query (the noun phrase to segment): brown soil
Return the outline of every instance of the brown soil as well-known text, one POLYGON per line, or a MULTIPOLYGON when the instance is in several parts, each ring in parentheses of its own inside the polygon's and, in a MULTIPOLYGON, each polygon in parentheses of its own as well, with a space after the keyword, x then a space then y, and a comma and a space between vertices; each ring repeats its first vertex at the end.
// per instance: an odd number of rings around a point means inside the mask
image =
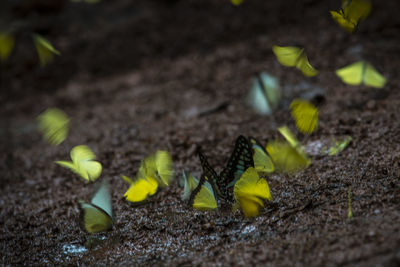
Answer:
POLYGON ((339 1, 246 1, 242 6, 234 7, 226 0, 144 1, 116 0, 93 5, 65 3, 59 6, 47 6, 36 0, 30 5, 2 0, 2 18, 27 22, 29 26, 19 34, 16 50, 7 64, 2 66, 1 101, 0 245, 2 265, 64 265, 68 264, 99 265, 246 265, 310 266, 323 265, 398 266, 400 262, 400 76, 398 1, 375 1, 373 12, 354 35, 347 34, 332 21, 328 11, 337 7, 339 1), (202 170, 194 150, 201 145, 212 165, 223 167, 238 134, 250 135, 264 141, 277 135, 277 127, 286 124, 293 128, 293 122, 286 107, 290 100, 302 94, 297 84, 305 82, 322 89, 326 101, 320 110, 319 130, 305 141, 325 140, 351 135, 354 141, 338 157, 315 156, 310 167, 294 176, 272 175, 268 179, 274 199, 255 220, 244 219, 241 213, 195 212, 179 199, 183 189, 177 185, 182 169, 198 174, 202 170), (70 148, 84 143, 94 150, 104 168, 102 176, 110 181, 116 222, 112 231, 104 235, 88 235, 80 226, 78 199, 89 200, 95 187, 55 164, 53 160, 68 159, 70 148), (173 185, 159 193, 144 205, 135 206, 122 199, 127 186, 119 175, 134 176, 141 160, 156 149, 167 149, 173 154, 176 176, 173 185), (253 75, 260 71, 266 71, 280 78, 286 97, 282 108, 272 116, 258 116, 244 102, 253 75), (47 107, 59 107, 72 118, 70 136, 61 146, 52 147, 43 142, 35 126, 35 117, 47 107), (361 86, 355 87, 344 85, 334 74, 335 69, 359 60, 361 54, 388 78, 388 84, 381 90, 361 86), (273 44, 288 45, 299 44, 306 47, 310 61, 321 73, 314 78, 305 78, 298 70, 281 67, 270 50, 273 44), (40 69, 28 34, 30 30, 41 33, 50 39, 62 53, 51 65, 40 69), (351 186, 354 220, 347 220, 347 191, 351 186), (88 250, 78 252, 86 244, 88 250))

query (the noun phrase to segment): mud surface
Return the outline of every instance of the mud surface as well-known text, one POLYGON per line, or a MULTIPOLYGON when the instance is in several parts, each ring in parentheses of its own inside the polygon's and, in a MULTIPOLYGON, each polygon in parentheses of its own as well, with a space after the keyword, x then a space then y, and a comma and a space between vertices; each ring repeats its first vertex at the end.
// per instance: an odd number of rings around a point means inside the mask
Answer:
POLYGON ((245 265, 310 266, 323 265, 396 266, 400 265, 400 94, 399 3, 395 1, 376 1, 373 12, 354 35, 347 34, 331 20, 328 10, 337 8, 338 1, 247 1, 237 8, 222 0, 147 1, 117 0, 93 5, 65 3, 51 7, 39 4, 25 5, 2 1, 4 15, 27 22, 30 30, 45 34, 63 54, 51 65, 40 69, 28 32, 20 32, 13 56, 2 68, 1 110, 0 237, 1 264, 54 265, 66 264, 103 265, 245 265), (338 157, 314 156, 310 167, 294 176, 274 175, 268 178, 274 200, 253 220, 244 219, 240 213, 196 212, 181 201, 178 180, 183 169, 198 174, 202 170, 194 150, 200 145, 212 163, 219 171, 229 156, 235 139, 239 134, 250 135, 264 142, 277 136, 277 127, 284 125, 294 126, 287 108, 289 101, 316 87, 322 88, 325 101, 320 110, 319 130, 309 138, 299 136, 307 144, 352 135, 353 141, 338 157), (78 199, 89 201, 95 187, 52 162, 56 160, 67 160, 72 146, 86 144, 94 150, 104 169, 101 177, 109 179, 116 221, 113 230, 105 235, 88 235, 80 226, 78 199), (135 206, 122 199, 127 186, 119 175, 134 176, 141 160, 156 149, 167 149, 173 154, 176 176, 173 185, 160 192, 144 205, 135 206), (280 78, 285 98, 281 109, 272 116, 259 116, 246 106, 245 100, 253 76, 259 71, 266 71, 280 78), (35 124, 35 117, 48 107, 57 107, 65 111, 72 119, 70 135, 62 145, 54 148, 42 141, 35 124), (386 87, 380 90, 360 86, 352 87, 344 84, 334 75, 334 70, 360 59, 368 59, 388 80, 386 87), (322 72, 314 78, 305 78, 299 71, 280 66, 271 51, 273 44, 288 45, 298 44, 306 47, 311 64, 322 72), (351 187, 354 220, 347 220, 347 191, 351 187))

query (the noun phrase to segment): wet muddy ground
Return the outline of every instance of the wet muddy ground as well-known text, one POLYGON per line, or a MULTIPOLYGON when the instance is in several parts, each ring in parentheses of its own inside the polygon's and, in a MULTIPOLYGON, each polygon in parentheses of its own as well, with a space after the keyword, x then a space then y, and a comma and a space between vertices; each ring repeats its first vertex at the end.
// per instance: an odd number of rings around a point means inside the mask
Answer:
POLYGON ((326 265, 395 266, 400 265, 400 64, 398 2, 394 1, 374 1, 374 11, 354 35, 347 34, 331 20, 328 10, 337 8, 339 1, 247 1, 238 8, 223 0, 147 1, 117 0, 91 5, 66 3, 49 7, 36 0, 33 5, 6 3, 2 15, 27 22, 30 30, 42 33, 63 53, 49 66, 40 69, 27 31, 20 34, 14 54, 1 70, 1 141, 0 248, 2 265, 64 265, 69 264, 100 265, 225 265, 266 264, 282 266, 326 265), (284 125, 295 126, 286 107, 292 98, 304 95, 318 87, 326 100, 320 108, 320 124, 317 132, 309 137, 298 137, 308 145, 348 135, 353 137, 352 143, 338 156, 313 156, 310 167, 294 176, 274 175, 267 177, 273 199, 256 219, 246 219, 239 213, 200 212, 193 210, 180 200, 182 189, 177 183, 183 169, 199 175, 201 168, 195 150, 200 145, 218 171, 223 167, 239 134, 250 135, 264 142, 277 136, 277 127, 284 125), (89 235, 81 228, 78 199, 90 200, 95 186, 84 182, 71 172, 56 165, 52 161, 68 159, 70 148, 84 143, 94 150, 103 166, 102 177, 109 180, 116 219, 113 231, 103 235, 89 235), (134 176, 141 160, 156 149, 167 149, 173 156, 176 177, 173 185, 163 190, 143 205, 133 205, 122 198, 128 186, 119 175, 134 176), (271 116, 256 115, 245 103, 253 75, 265 71, 280 78, 285 98, 281 109, 271 116), (335 76, 334 71, 361 58, 369 60, 389 80, 384 89, 346 86, 335 76), (71 129, 67 140, 57 148, 43 142, 34 120, 47 107, 59 107, 71 117, 71 129), (314 78, 305 78, 299 71, 281 66, 270 51, 273 44, 284 45, 298 44, 306 47, 310 61, 321 73, 314 78), (351 188, 353 220, 347 220, 348 188, 351 188))

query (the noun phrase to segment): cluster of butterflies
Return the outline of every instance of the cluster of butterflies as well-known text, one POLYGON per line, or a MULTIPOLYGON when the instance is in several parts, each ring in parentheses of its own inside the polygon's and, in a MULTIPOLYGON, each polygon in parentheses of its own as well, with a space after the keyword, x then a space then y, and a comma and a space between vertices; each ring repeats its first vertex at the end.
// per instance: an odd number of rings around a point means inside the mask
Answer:
MULTIPOLYGON (((307 167, 311 161, 305 152, 303 147, 289 128, 285 126, 278 129, 285 140, 272 140, 264 147, 254 138, 241 136, 237 138, 233 152, 226 166, 220 174, 215 173, 200 149, 198 153, 203 171, 199 179, 183 171, 184 189, 181 198, 196 210, 215 210, 229 206, 234 210, 241 209, 246 217, 253 217, 258 216, 266 201, 271 201, 272 197, 266 178, 270 173, 279 172, 293 174, 307 167)), ((159 150, 145 158, 142 162, 134 180, 126 176, 121 177, 130 185, 124 196, 127 201, 139 203, 156 194, 160 189, 170 185, 174 176, 173 163, 170 154, 166 151, 159 150)), ((109 192, 106 180, 104 178, 90 202, 79 201, 83 212, 83 220, 85 229, 91 233, 105 231, 111 228, 113 224, 113 217, 109 192)), ((71 161, 55 161, 55 163, 72 171, 87 182, 94 182, 100 177, 102 170, 102 164, 97 161, 94 153, 86 145, 78 145, 71 149, 70 153, 71 161)), ((38 116, 38 124, 45 140, 52 145, 60 145, 68 135, 70 120, 64 112, 55 108, 49 108, 38 116)), ((316 130, 318 123, 318 109, 312 104, 305 100, 295 99, 291 105, 291 113, 300 132, 310 134, 316 130)), ((343 144, 339 144, 334 148, 338 151, 344 148, 343 144)))
MULTIPOLYGON (((266 73, 261 73, 254 79, 253 84, 248 96, 249 103, 254 110, 261 114, 271 114, 279 105, 281 97, 280 88, 278 79, 266 73)), ((364 60, 362 60, 339 69, 335 71, 336 75, 345 83, 350 85, 357 86, 362 84, 376 88, 383 88, 387 82, 386 78, 375 69, 372 64, 364 60)), ((339 11, 331 11, 331 15, 336 22, 347 31, 352 33, 357 29, 359 22, 365 19, 369 14, 371 10, 371 2, 368 0, 344 0, 339 11)), ((294 67, 300 70, 305 76, 310 77, 318 75, 319 71, 314 68, 309 62, 307 55, 304 48, 293 46, 281 46, 273 45, 272 50, 280 64, 287 67, 294 67)))

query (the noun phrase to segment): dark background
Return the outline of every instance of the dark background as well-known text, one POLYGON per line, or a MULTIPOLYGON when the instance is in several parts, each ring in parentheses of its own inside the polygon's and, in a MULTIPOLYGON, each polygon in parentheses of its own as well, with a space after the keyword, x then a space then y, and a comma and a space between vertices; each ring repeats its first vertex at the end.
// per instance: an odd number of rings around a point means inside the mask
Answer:
POLYGON ((123 0, 103 1, 95 5, 62 1, 33 0, 29 1, 0 1, 0 27, 16 29, 16 47, 8 61, 1 65, 1 74, 0 233, 1 264, 57 264, 122 265, 131 264, 184 265, 199 264, 344 265, 398 265, 400 261, 400 183, 400 114, 399 71, 400 65, 398 1, 373 1, 373 11, 355 34, 349 35, 331 19, 329 11, 340 7, 340 1, 263 1, 245 0, 241 6, 232 6, 228 0, 136 1, 123 0), (294 98, 316 89, 320 88, 326 102, 320 107, 320 122, 318 131, 310 137, 298 136, 306 144, 351 135, 354 141, 338 157, 314 156, 309 168, 294 176, 274 175, 267 177, 274 199, 255 220, 247 220, 239 213, 227 214, 196 212, 181 201, 178 182, 182 169, 198 174, 202 171, 194 150, 200 145, 218 171, 223 167, 239 134, 250 135, 264 142, 277 136, 277 126, 288 125, 294 128, 286 105, 294 98), (95 186, 86 184, 72 173, 54 164, 54 160, 68 160, 71 147, 84 143, 94 150, 104 168, 101 176, 109 179, 116 219, 114 228, 102 242, 94 239, 80 228, 78 199, 89 201, 95 186), (123 174, 133 178, 142 158, 158 149, 168 149, 173 156, 176 174, 175 182, 143 205, 135 206, 122 199, 128 186, 119 176, 123 174), (257 116, 245 103, 252 77, 262 70, 280 78, 284 96, 282 108, 271 116, 257 116), (49 107, 59 107, 71 117, 71 129, 67 140, 57 148, 43 142, 36 128, 36 116, 49 107), (384 89, 346 86, 334 75, 334 70, 361 59, 369 60, 389 81, 384 89), (271 51, 272 45, 300 45, 305 47, 311 64, 321 72, 315 78, 305 78, 298 70, 281 66, 271 51), (30 35, 33 31, 42 34, 62 53, 49 65, 41 69, 30 35), (83 253, 74 253, 71 247, 82 247, 89 239, 101 243, 83 253), (347 221, 347 191, 351 186, 354 220, 347 221))

